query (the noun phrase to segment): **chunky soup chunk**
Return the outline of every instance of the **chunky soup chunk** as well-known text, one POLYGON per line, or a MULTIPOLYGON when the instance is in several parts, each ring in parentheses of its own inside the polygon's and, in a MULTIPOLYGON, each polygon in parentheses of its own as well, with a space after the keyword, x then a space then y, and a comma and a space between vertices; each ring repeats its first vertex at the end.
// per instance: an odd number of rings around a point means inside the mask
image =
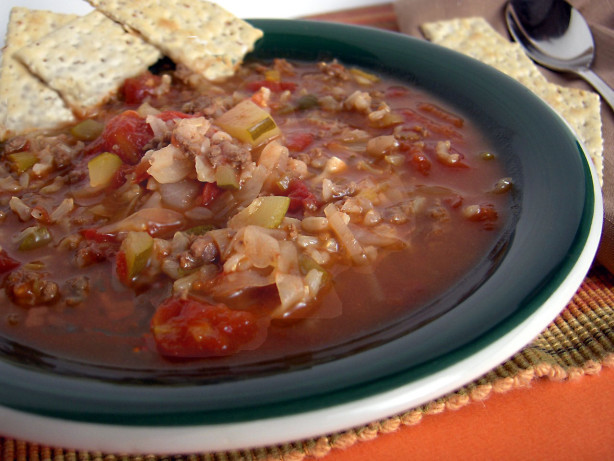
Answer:
POLYGON ((382 328, 441 295, 492 250, 509 215, 511 183, 481 135, 465 119, 418 90, 338 62, 300 63, 277 60, 270 63, 247 63, 225 83, 194 82, 179 68, 126 80, 121 94, 94 117, 60 132, 30 134, 4 142, 0 167, 0 274, 0 334, 13 341, 80 360, 131 367, 184 363, 184 359, 233 363, 303 353, 341 344, 382 328))

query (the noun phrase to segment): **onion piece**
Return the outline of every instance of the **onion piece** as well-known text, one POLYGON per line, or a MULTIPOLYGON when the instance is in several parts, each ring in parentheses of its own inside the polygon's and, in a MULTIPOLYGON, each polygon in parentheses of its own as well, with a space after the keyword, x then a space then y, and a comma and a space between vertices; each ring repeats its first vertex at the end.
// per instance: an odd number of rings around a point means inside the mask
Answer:
POLYGON ((362 247, 348 226, 344 217, 345 214, 339 211, 335 205, 331 203, 323 210, 328 219, 329 225, 337 237, 341 245, 346 251, 352 262, 358 265, 362 265, 368 262, 366 255, 362 247))
POLYGON ((160 184, 177 182, 183 179, 194 170, 193 162, 184 154, 182 150, 176 147, 172 144, 169 145, 152 153, 149 161, 151 165, 146 172, 155 178, 160 184))
POLYGON ((184 224, 183 215, 176 211, 163 208, 145 208, 134 213, 123 220, 105 225, 98 229, 98 232, 104 234, 114 234, 119 232, 138 231, 145 231, 154 236, 181 228, 184 224))
POLYGON ((162 202, 169 207, 179 211, 183 211, 191 208, 196 198, 200 192, 200 185, 197 181, 189 179, 184 179, 173 183, 160 184, 159 189, 162 202))
POLYGON ((275 273, 275 282, 281 302, 281 311, 287 311, 299 303, 304 301, 306 294, 306 290, 307 288, 304 283, 302 277, 296 275, 280 273, 275 273))
POLYGON ((245 254, 255 268, 265 268, 273 265, 280 254, 280 246, 278 240, 269 235, 257 226, 250 225, 245 228, 243 238, 245 254))
POLYGON ((276 282, 272 273, 268 274, 262 274, 261 272, 254 270, 248 270, 244 271, 230 273, 216 279, 216 283, 212 287, 212 295, 218 297, 227 297, 236 295, 245 290, 255 288, 263 287, 271 285, 276 282))
POLYGON ((9 200, 9 206, 12 211, 18 216, 21 221, 25 221, 29 219, 31 215, 32 208, 27 205, 21 198, 14 196, 9 200))
POLYGON ((324 278, 324 274, 321 270, 315 269, 311 269, 305 276, 305 282, 308 289, 310 298, 315 298, 323 285, 324 278))
POLYGON ((287 147, 283 146, 277 141, 271 141, 263 149, 258 160, 258 165, 263 167, 272 172, 274 169, 285 170, 289 154, 287 147))
POLYGON ((297 273, 299 270, 299 261, 297 248, 293 242, 283 240, 279 242, 280 252, 279 257, 277 263, 277 271, 281 273, 297 273))
POLYGON ((49 219, 53 222, 56 222, 65 216, 69 213, 74 209, 74 200, 71 198, 65 198, 51 214, 49 219))
POLYGON ((409 242, 403 239, 399 234, 397 229, 389 225, 384 224, 376 225, 367 229, 362 227, 350 224, 349 227, 355 237, 363 246, 388 247, 394 247, 398 249, 402 249, 409 246, 409 242))
POLYGON ((170 134, 171 130, 163 120, 156 116, 159 111, 151 106, 147 107, 144 103, 138 110, 141 116, 146 116, 146 123, 149 125, 153 132, 155 137, 159 139, 163 139, 167 134, 170 134), (158 112, 151 112, 152 109, 158 112))

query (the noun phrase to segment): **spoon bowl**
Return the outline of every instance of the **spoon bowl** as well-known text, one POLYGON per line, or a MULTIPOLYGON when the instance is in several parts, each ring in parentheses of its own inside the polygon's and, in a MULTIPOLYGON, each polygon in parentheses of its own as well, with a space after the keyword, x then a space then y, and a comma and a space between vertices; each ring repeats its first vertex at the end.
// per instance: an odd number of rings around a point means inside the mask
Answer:
POLYGON ((595 50, 594 41, 589 27, 579 11, 563 0, 542 0, 538 1, 522 0, 511 0, 507 5, 505 15, 508 28, 511 35, 523 48, 529 57, 543 66, 556 71, 573 73, 583 78, 597 90, 614 111, 614 91, 598 76, 590 68, 594 58, 595 50))

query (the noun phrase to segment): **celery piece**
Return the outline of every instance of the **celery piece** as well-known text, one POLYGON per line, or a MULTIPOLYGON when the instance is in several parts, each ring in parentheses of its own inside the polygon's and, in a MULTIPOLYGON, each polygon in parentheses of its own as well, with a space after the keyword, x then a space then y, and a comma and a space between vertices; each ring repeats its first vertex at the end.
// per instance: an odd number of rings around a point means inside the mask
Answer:
POLYGON ((50 243, 52 239, 49 231, 46 227, 42 226, 34 226, 24 230, 20 235, 19 246, 18 245, 19 250, 26 251, 31 250, 42 247, 50 243))
POLYGON ((281 76, 279 71, 275 69, 272 69, 265 71, 265 79, 266 81, 275 82, 280 82, 281 80, 281 76))
POLYGON ((105 152, 95 157, 88 162, 88 167, 90 182, 90 186, 94 187, 105 186, 109 184, 117 171, 122 166, 122 159, 117 155, 109 152, 105 152))
POLYGON ((354 78, 358 83, 363 85, 367 85, 378 82, 380 79, 376 75, 369 73, 357 68, 350 68, 350 72, 354 78))
POLYGON ((38 162, 38 157, 34 153, 27 151, 22 151, 8 154, 8 158, 14 171, 19 174, 23 173, 28 170, 34 165, 38 162))
POLYGON ((235 169, 230 165, 226 164, 222 164, 217 167, 215 171, 215 181, 217 186, 224 189, 240 189, 240 184, 235 169))
POLYGON ((271 117, 267 117, 249 128, 247 130, 253 141, 261 137, 268 132, 276 128, 276 124, 271 117))
POLYGON ((131 231, 122 242, 120 250, 124 252, 126 260, 127 275, 129 279, 132 279, 142 272, 142 270, 146 267, 153 250, 154 239, 146 232, 140 232, 131 231))
POLYGON ((94 140, 100 136, 104 129, 104 124, 100 122, 91 119, 87 119, 79 123, 71 128, 70 132, 76 139, 84 141, 90 141, 94 140))
POLYGON ((331 281, 331 274, 319 264, 315 260, 309 256, 303 253, 301 253, 299 257, 299 268, 302 274, 305 275, 311 270, 315 269, 322 274, 322 284, 325 285, 331 281))
POLYGON ((229 223, 229 226, 236 229, 249 225, 254 225, 269 228, 277 228, 283 220, 289 207, 290 202, 290 198, 283 196, 263 196, 255 199, 245 208, 232 217, 229 223))
POLYGON ((306 110, 318 107, 319 105, 319 101, 316 95, 311 94, 307 94, 299 98, 296 103, 296 108, 299 110, 306 110))
POLYGON ((190 228, 186 230, 185 231, 186 234, 193 235, 203 235, 210 231, 211 231, 217 228, 212 224, 202 224, 190 228))
POLYGON ((256 146, 282 133, 269 113, 265 110, 248 99, 241 102, 223 114, 215 120, 216 125, 241 141, 256 146))

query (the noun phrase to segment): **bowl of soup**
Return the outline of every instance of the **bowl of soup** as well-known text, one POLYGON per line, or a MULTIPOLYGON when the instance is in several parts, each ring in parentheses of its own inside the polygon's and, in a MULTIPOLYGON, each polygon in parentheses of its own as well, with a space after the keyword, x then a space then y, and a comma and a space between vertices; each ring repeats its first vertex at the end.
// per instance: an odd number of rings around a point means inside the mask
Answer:
POLYGON ((91 117, 61 130, 17 137, 3 143, 2 301, 0 332, 1 431, 14 427, 43 428, 49 442, 101 447, 108 451, 166 451, 223 450, 309 437, 392 415, 457 388, 502 362, 538 334, 566 304, 588 269, 599 238, 601 202, 592 167, 572 132, 547 106, 511 79, 473 60, 428 43, 384 31, 311 21, 253 20, 265 33, 233 77, 221 82, 193 81, 168 59, 123 84, 120 94, 91 117))

